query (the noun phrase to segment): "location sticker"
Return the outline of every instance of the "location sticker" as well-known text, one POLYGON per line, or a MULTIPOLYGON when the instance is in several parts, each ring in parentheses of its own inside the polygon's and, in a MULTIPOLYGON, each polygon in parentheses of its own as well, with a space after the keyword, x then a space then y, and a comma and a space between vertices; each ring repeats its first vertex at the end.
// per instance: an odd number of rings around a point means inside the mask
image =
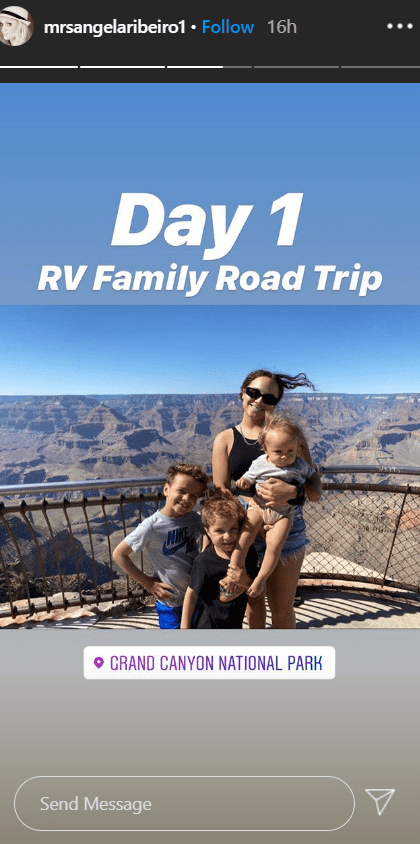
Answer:
POLYGON ((95 666, 99 669, 101 668, 104 662, 103 658, 101 657, 96 657, 94 660, 94 662, 95 666))

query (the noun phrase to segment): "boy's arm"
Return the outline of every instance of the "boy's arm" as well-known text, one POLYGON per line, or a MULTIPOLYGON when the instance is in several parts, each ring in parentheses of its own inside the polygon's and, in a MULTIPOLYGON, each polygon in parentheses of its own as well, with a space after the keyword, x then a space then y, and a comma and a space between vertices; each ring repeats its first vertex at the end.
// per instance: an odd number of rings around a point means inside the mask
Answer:
POLYGON ((183 629, 190 629, 192 616, 198 600, 198 597, 191 587, 188 587, 184 598, 181 621, 180 628, 183 629))
POLYGON ((168 599, 173 591, 170 585, 155 580, 139 570, 129 556, 132 551, 132 549, 124 539, 115 549, 113 553, 113 559, 127 575, 138 582, 151 594, 158 600, 163 601, 168 599))

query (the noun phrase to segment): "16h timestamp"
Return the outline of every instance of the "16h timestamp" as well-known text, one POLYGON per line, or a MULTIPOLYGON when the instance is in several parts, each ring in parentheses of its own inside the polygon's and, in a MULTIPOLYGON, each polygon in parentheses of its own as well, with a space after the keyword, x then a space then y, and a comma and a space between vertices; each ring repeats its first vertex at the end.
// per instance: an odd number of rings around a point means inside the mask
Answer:
POLYGON ((297 34, 297 25, 289 19, 282 19, 277 22, 273 20, 269 21, 268 24, 270 27, 271 35, 276 33, 281 34, 297 34))

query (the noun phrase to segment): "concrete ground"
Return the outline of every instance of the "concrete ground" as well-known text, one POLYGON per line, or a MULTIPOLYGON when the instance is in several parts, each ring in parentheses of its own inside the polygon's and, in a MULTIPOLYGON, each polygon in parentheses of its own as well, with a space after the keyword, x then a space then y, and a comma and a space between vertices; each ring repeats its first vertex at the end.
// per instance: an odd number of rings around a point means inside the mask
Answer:
MULTIPOLYGON (((319 628, 324 629, 420 629, 420 594, 387 587, 380 587, 368 584, 356 584, 343 581, 319 580, 301 580, 298 592, 303 601, 296 608, 297 627, 301 629, 319 628)), ((67 628, 84 628, 92 626, 105 629, 137 628, 144 629, 158 629, 158 617, 153 605, 143 609, 133 608, 136 604, 123 599, 97 605, 72 606, 67 609, 55 609, 47 614, 44 599, 33 599, 39 606, 39 611, 29 617, 25 614, 27 606, 25 601, 16 602, 22 605, 23 615, 18 615, 14 620, 10 617, 0 618, 0 628, 6 629, 67 628)), ((267 627, 271 627, 271 615, 267 606, 267 627)))
MULTIPOLYGON (((420 601, 414 596, 408 603, 400 598, 389 595, 385 597, 379 596, 371 590, 362 590, 358 592, 350 590, 337 590, 322 586, 314 588, 303 586, 298 588, 304 602, 296 608, 297 628, 316 628, 329 629, 420 628, 420 601)), ((102 628, 112 629, 132 627, 147 629, 158 628, 157 614, 153 607, 148 607, 143 610, 133 611, 123 616, 103 619, 96 622, 95 629, 102 628)), ((267 627, 271 627, 271 617, 268 609, 267 618, 267 627)))

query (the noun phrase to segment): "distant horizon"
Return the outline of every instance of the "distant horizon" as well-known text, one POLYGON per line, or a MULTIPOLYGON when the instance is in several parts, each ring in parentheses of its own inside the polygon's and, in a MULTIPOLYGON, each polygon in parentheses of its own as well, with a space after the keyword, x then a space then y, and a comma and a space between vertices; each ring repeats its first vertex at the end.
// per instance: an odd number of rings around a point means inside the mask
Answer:
MULTIPOLYGON (((159 393, 151 392, 117 392, 107 393, 103 392, 95 393, 80 392, 72 393, 20 393, 16 394, 8 393, 0 393, 0 398, 25 398, 29 397, 38 398, 74 397, 78 396, 90 398, 100 397, 135 396, 208 396, 212 395, 221 396, 234 396, 239 399, 237 393, 226 391, 212 392, 163 392, 159 393)), ((375 393, 371 391, 364 391, 360 393, 341 391, 313 391, 308 388, 304 390, 294 390, 285 392, 282 399, 300 395, 305 395, 309 397, 332 396, 360 396, 367 397, 408 396, 420 396, 420 391, 396 391, 375 393)))

